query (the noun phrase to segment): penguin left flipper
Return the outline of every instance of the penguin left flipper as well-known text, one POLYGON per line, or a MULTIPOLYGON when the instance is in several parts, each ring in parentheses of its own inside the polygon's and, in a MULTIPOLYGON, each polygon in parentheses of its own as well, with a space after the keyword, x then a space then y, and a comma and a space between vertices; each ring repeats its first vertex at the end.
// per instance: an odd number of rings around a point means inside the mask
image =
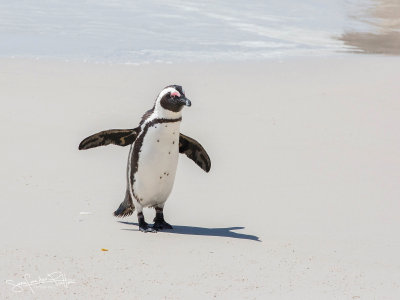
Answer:
POLYGON ((84 150, 100 146, 106 146, 104 145, 114 144, 120 146, 126 146, 132 144, 136 139, 140 129, 139 127, 132 129, 115 129, 103 131, 90 136, 84 139, 79 145, 79 150, 84 150))
POLYGON ((179 144, 179 152, 186 155, 189 158, 195 162, 198 166, 204 170, 204 171, 209 172, 211 167, 211 161, 209 156, 206 151, 199 142, 181 133, 180 135, 179 144))

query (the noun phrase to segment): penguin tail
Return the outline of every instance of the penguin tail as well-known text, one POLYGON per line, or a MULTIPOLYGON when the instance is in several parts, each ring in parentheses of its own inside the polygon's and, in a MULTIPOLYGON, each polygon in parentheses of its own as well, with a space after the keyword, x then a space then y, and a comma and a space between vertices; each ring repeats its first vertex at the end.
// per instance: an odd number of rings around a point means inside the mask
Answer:
POLYGON ((117 217, 124 217, 132 215, 135 209, 134 207, 128 206, 128 207, 122 202, 119 207, 113 214, 117 217))
POLYGON ((134 213, 135 208, 132 201, 129 190, 128 191, 127 189, 126 194, 124 201, 120 204, 118 208, 113 214, 117 217, 124 217, 132 215, 133 211, 134 213))

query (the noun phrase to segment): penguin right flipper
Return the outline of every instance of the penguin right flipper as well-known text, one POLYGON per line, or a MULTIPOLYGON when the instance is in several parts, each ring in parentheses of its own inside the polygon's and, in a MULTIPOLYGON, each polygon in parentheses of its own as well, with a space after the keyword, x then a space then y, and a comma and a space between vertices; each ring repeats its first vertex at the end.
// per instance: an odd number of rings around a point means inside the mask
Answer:
POLYGON ((104 145, 114 144, 120 146, 126 146, 132 144, 136 139, 139 133, 140 127, 132 129, 115 129, 103 131, 90 136, 84 139, 79 145, 79 150, 84 150, 100 146, 106 146, 104 145))
POLYGON ((195 162, 198 166, 204 170, 204 171, 209 172, 211 168, 211 161, 209 156, 206 151, 199 142, 181 133, 180 135, 179 142, 179 152, 186 155, 189 158, 195 162))

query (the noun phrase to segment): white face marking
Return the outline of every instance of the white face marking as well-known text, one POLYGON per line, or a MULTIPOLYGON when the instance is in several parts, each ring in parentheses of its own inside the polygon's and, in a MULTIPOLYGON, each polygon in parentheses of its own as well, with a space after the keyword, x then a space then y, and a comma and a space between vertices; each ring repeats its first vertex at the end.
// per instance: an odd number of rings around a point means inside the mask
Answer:
POLYGON ((161 105, 160 102, 161 100, 166 94, 171 93, 171 95, 175 95, 179 97, 182 95, 175 88, 171 87, 168 87, 163 90, 160 93, 157 98, 155 105, 155 109, 152 117, 147 120, 150 121, 155 118, 163 118, 172 119, 181 117, 182 115, 181 111, 177 112, 173 112, 169 110, 164 109, 161 105))
POLYGON ((176 94, 180 96, 180 94, 175 88, 169 87, 167 88, 166 88, 160 92, 159 96, 157 98, 156 102, 158 102, 159 104, 160 101, 166 94, 171 93, 171 95, 175 93, 176 94))

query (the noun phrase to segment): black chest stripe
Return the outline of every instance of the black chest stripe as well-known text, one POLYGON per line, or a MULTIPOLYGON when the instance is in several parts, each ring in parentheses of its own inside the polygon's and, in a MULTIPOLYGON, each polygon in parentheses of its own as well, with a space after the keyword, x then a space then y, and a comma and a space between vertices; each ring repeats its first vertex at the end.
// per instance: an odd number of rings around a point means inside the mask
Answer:
POLYGON ((168 123, 173 123, 178 122, 182 120, 181 116, 180 118, 173 119, 157 118, 147 123, 143 129, 139 134, 133 146, 132 156, 131 161, 131 167, 130 165, 131 170, 129 175, 130 177, 130 183, 132 187, 132 191, 134 196, 139 203, 142 199, 139 198, 135 193, 133 189, 133 185, 135 180, 134 178, 134 174, 138 171, 138 163, 139 157, 143 143, 144 137, 146 135, 149 128, 157 124, 168 123))

